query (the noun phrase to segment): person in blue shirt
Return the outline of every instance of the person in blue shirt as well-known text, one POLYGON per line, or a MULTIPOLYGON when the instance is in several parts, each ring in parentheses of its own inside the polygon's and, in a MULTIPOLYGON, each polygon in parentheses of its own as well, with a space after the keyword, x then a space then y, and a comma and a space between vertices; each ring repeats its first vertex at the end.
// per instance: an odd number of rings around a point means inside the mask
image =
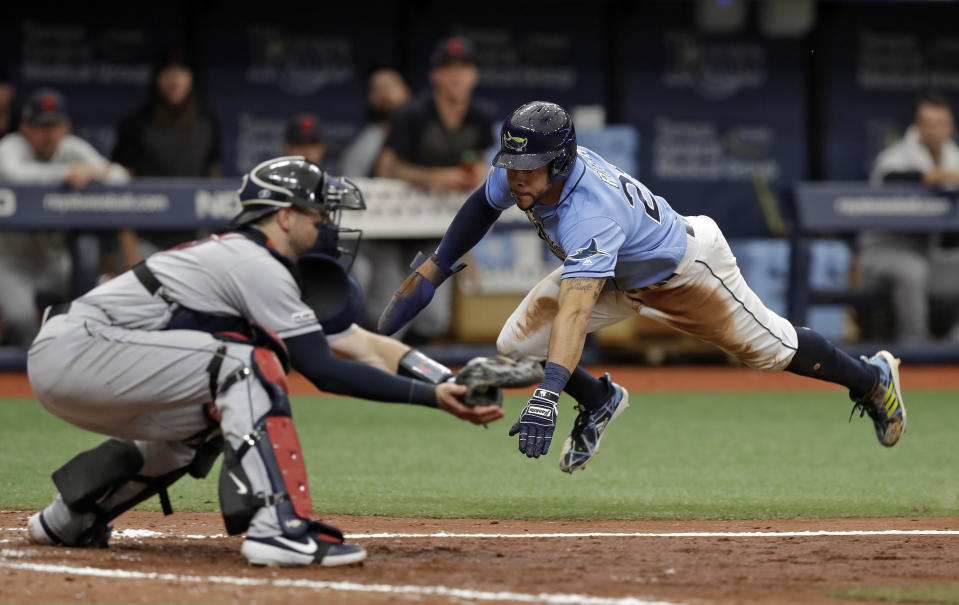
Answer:
POLYGON ((519 451, 534 459, 547 453, 555 427, 559 394, 563 389, 577 401, 578 416, 561 452, 560 469, 570 473, 583 467, 595 454, 607 427, 628 407, 628 392, 605 375, 597 380, 579 365, 586 334, 638 314, 649 317, 721 348, 752 368, 789 371, 847 386, 860 416, 869 413, 881 445, 894 446, 907 424, 899 383, 898 360, 886 350, 857 361, 811 329, 795 326, 766 307, 745 282, 721 230, 709 216, 681 216, 662 197, 591 150, 577 146, 574 127, 568 112, 554 103, 534 101, 517 108, 502 124, 500 147, 484 185, 465 200, 434 254, 414 259, 414 272, 406 279, 380 317, 379 331, 393 334, 428 304, 437 286, 463 266, 455 263, 486 234, 501 212, 514 204, 526 214, 540 237, 564 264, 534 287, 504 325, 496 343, 501 354, 531 356, 545 360, 545 376, 508 434, 519 435, 519 451))

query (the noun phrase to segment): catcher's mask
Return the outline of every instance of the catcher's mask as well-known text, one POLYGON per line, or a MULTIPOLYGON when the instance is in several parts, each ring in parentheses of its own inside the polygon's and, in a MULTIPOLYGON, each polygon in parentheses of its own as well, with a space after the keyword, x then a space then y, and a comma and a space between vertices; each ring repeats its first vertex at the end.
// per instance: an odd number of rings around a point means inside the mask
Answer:
MULTIPOLYGON (((337 257, 343 255, 339 243, 339 231, 360 233, 353 229, 340 229, 341 210, 362 210, 366 208, 362 193, 355 184, 344 178, 329 175, 317 165, 300 156, 286 156, 264 161, 244 176, 238 192, 242 210, 229 224, 233 229, 259 220, 283 208, 294 207, 318 210, 324 214, 323 222, 317 225, 320 230, 320 239, 333 244, 325 244, 338 254, 330 254, 337 257)), ((355 255, 355 246, 351 254, 355 255)))
POLYGON ((357 254, 362 236, 362 230, 326 224, 320 226, 318 239, 310 254, 320 254, 334 258, 345 270, 349 272, 357 254))

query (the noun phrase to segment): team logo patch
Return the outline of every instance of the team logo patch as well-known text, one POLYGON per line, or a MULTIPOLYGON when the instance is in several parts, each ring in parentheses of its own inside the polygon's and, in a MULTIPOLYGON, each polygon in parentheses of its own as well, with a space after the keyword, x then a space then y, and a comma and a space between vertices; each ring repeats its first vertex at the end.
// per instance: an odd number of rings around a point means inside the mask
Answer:
POLYGON ((316 316, 314 310, 305 310, 292 314, 291 318, 294 323, 297 324, 307 323, 316 321, 316 316))
POLYGON ((566 262, 578 262, 582 261, 584 265, 590 265, 594 263, 593 257, 601 256, 610 257, 612 256, 608 253, 598 250, 598 245, 596 239, 592 238, 587 246, 576 251, 574 254, 570 255, 566 258, 566 262))
POLYGON ((520 137, 514 137, 507 131, 503 136, 503 146, 507 149, 519 152, 525 151, 529 139, 520 137))

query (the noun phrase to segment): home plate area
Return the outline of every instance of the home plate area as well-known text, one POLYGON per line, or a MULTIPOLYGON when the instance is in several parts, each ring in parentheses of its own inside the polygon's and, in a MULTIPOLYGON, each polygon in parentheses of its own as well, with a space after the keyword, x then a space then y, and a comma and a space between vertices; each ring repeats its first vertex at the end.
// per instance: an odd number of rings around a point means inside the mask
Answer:
POLYGON ((109 549, 41 547, 27 543, 23 528, 32 511, 0 511, 0 601, 28 603, 70 602, 107 603, 125 602, 282 603, 529 603, 623 605, 655 603, 837 603, 828 592, 842 588, 915 586, 955 582, 959 565, 959 518, 803 519, 792 520, 555 522, 477 519, 431 519, 331 516, 323 519, 343 529, 349 540, 363 545, 370 555, 364 564, 337 568, 259 568, 248 566, 239 551, 242 538, 225 536, 220 516, 214 513, 177 513, 167 518, 158 513, 133 511, 118 518, 109 549))

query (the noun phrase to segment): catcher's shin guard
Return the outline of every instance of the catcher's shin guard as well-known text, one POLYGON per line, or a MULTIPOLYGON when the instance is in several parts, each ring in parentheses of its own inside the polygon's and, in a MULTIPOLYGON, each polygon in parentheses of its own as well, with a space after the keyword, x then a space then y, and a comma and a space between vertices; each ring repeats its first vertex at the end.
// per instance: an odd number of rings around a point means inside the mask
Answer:
POLYGON ((110 521, 151 496, 158 494, 164 514, 171 514, 172 510, 166 488, 188 473, 197 478, 205 477, 222 447, 222 439, 216 427, 211 427, 182 442, 138 442, 110 439, 91 449, 79 454, 53 473, 53 480, 61 496, 42 513, 38 520, 51 538, 49 542, 81 547, 92 546, 106 546, 110 533, 110 521))
POLYGON ((116 439, 109 439, 99 445, 78 454, 52 474, 53 481, 66 504, 71 508, 80 512, 92 512, 96 507, 96 503, 113 489, 134 477, 144 464, 145 460, 142 454, 133 442, 116 439))
POLYGON ((298 538, 307 532, 313 513, 311 498, 300 445, 291 416, 285 372, 273 351, 258 346, 252 353, 252 372, 270 398, 270 409, 255 422, 252 432, 246 435, 236 449, 227 443, 219 484, 221 508, 228 533, 234 535, 246 531, 257 511, 263 507, 274 507, 282 533, 287 537, 298 538), (242 466, 242 459, 254 449, 265 469, 270 484, 262 489, 256 489, 242 466))

